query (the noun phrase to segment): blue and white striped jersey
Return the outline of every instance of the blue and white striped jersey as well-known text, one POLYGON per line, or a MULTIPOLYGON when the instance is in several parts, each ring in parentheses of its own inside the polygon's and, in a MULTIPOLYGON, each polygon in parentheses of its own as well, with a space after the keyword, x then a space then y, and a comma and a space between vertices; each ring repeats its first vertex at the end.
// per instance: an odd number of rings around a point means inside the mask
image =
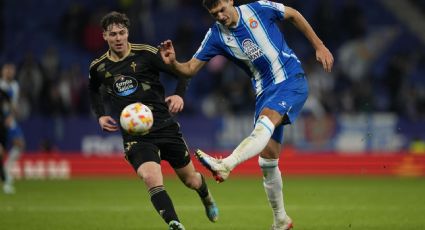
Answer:
POLYGON ((268 86, 280 83, 290 77, 300 73, 304 73, 300 62, 295 54, 288 46, 281 31, 275 22, 284 19, 285 7, 283 4, 269 1, 259 1, 243 5, 236 7, 239 15, 239 19, 235 27, 231 28, 226 27, 217 22, 210 28, 197 52, 194 54, 194 58, 203 61, 208 61, 216 55, 222 55, 228 58, 243 69, 250 76, 257 96, 261 94, 268 86))

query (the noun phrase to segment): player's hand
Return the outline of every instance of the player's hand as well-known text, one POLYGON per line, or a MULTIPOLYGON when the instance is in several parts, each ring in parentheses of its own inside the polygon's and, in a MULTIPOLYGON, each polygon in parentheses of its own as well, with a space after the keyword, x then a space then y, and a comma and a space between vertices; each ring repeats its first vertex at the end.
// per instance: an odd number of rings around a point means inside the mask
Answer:
POLYGON ((173 95, 165 98, 165 102, 167 103, 169 110, 171 113, 175 114, 183 110, 184 104, 184 100, 178 95, 173 95))
POLYGON ((171 40, 167 40, 163 42, 161 42, 161 43, 158 47, 162 58, 165 64, 172 64, 176 61, 175 52, 173 45, 171 40))
POLYGON ((325 45, 321 45, 320 47, 316 49, 316 60, 320 62, 326 72, 331 72, 333 66, 334 60, 332 53, 331 53, 325 45))
POLYGON ((12 115, 8 115, 10 116, 6 117, 5 121, 3 122, 5 122, 5 126, 9 128, 11 128, 13 123, 14 123, 14 117, 12 115))
POLYGON ((103 131, 112 132, 114 132, 118 130, 118 127, 116 122, 112 117, 108 116, 101 116, 98 121, 99 121, 99 124, 103 131))

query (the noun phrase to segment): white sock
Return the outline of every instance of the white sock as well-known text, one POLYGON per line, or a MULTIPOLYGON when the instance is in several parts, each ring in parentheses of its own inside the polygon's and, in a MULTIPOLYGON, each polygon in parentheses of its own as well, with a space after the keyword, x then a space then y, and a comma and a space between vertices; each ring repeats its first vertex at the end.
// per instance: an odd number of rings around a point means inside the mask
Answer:
POLYGON ((273 211, 274 219, 274 223, 282 221, 286 216, 286 212, 284 208, 284 205, 282 187, 283 187, 281 173, 278 166, 278 159, 266 159, 259 156, 259 164, 263 173, 263 185, 270 205, 273 211))
POLYGON ((258 154, 265 148, 272 135, 274 131, 275 126, 274 125, 267 116, 260 116, 255 125, 254 129, 250 135, 242 141, 232 153, 232 154, 227 157, 223 159, 223 163, 230 169, 232 169, 237 166, 237 165, 258 154))
POLYGON ((6 178, 5 183, 10 185, 13 184, 14 179, 12 174, 12 170, 21 153, 21 152, 20 148, 16 147, 12 147, 10 151, 9 150, 9 154, 8 158, 5 163, 5 176, 6 178))

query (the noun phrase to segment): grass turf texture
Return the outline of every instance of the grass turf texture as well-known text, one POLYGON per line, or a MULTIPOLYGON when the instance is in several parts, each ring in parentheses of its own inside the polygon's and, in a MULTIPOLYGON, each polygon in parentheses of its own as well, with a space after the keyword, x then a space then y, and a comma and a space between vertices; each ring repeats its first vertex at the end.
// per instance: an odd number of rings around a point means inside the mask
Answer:
MULTIPOLYGON (((73 230, 98 230, 167 229, 166 225, 152 207, 142 182, 135 178, 113 179, 81 179, 66 181, 18 181, 17 186, 17 193, 13 195, 0 194, 0 229, 11 230, 43 230, 50 229, 73 230)), ((383 229, 425 229, 425 183, 424 178, 354 177, 286 177, 284 183, 286 209, 295 222, 295 229, 327 230, 332 229, 383 229)), ((243 178, 233 177, 227 182, 220 184, 208 180, 210 188, 213 192, 220 208, 220 220, 216 223, 210 223, 207 219, 200 201, 196 193, 186 188, 176 178, 168 177, 165 181, 166 188, 173 200, 180 218, 187 230, 216 230, 269 229, 272 221, 271 213, 261 183, 261 178, 243 178)))

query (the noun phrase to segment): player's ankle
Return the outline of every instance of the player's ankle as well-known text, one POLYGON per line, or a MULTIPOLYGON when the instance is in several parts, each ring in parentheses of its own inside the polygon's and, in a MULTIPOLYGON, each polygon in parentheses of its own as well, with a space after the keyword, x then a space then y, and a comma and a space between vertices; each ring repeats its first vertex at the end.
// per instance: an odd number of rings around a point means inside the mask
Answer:
POLYGON ((235 157, 231 155, 232 156, 229 156, 222 160, 222 163, 225 168, 231 171, 232 170, 238 165, 237 159, 235 159, 235 157))

